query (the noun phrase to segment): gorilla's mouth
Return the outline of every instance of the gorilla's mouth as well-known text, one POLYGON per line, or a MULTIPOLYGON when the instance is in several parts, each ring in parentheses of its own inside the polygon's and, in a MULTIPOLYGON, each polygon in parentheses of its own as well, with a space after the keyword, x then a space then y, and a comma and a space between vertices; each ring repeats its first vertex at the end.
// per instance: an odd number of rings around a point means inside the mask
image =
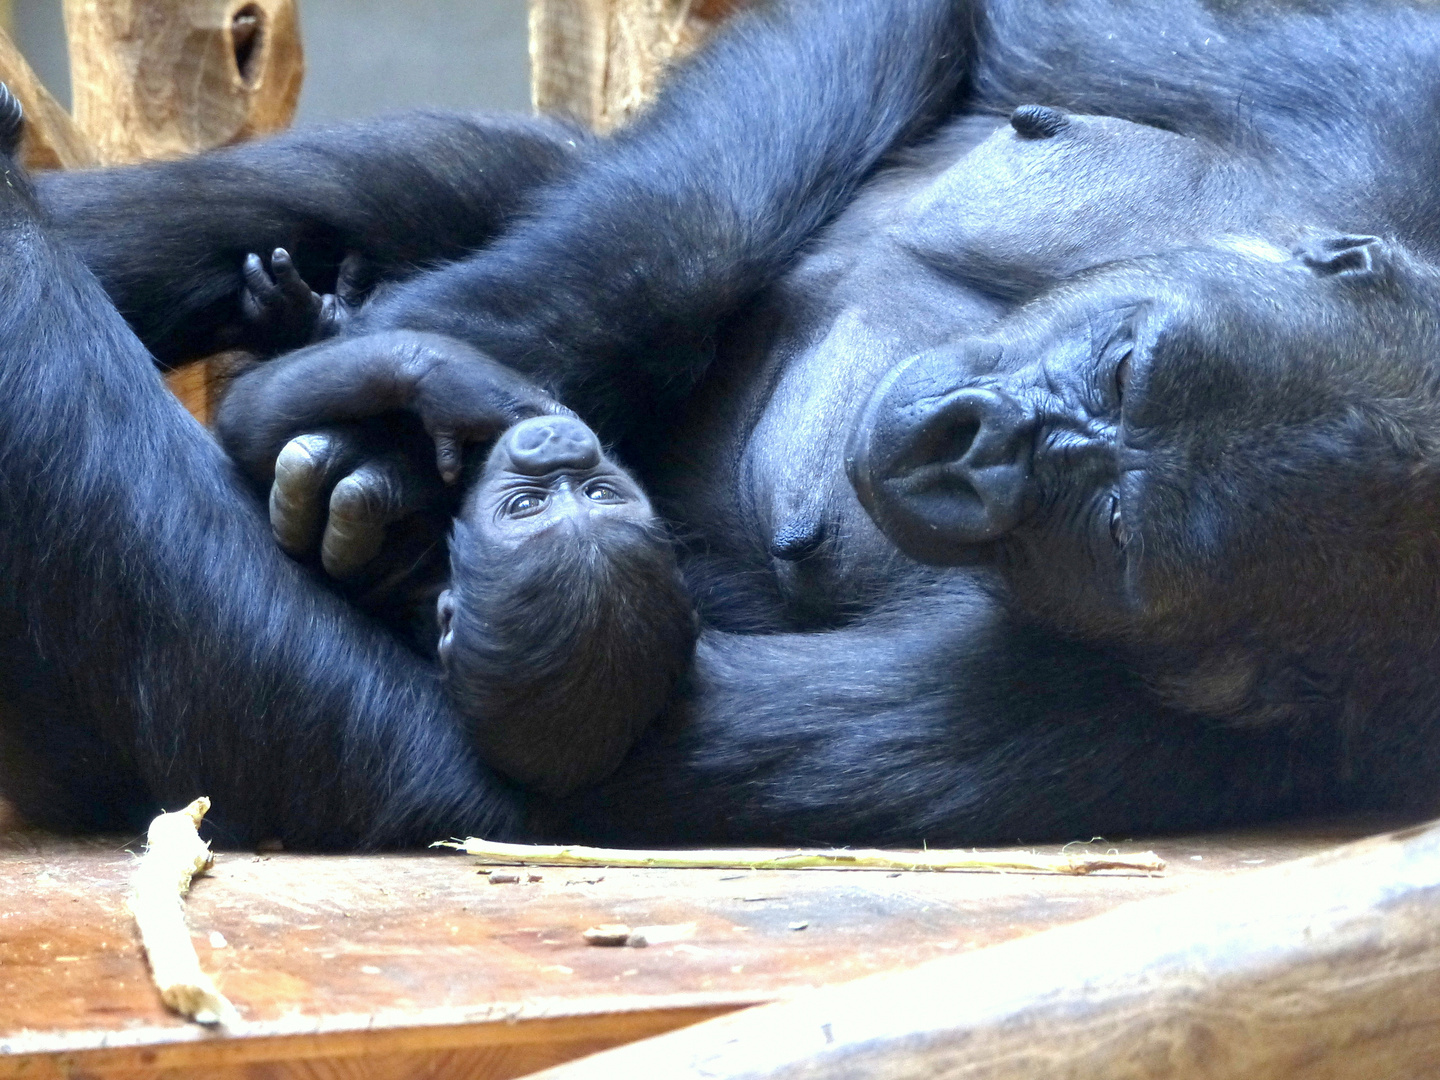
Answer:
POLYGON ((1011 531, 1020 522, 1029 480, 1034 423, 1029 411, 1001 388, 956 380, 956 356, 931 352, 904 361, 883 378, 862 411, 847 448, 846 471, 862 505, 883 532, 908 556, 933 565, 961 565, 984 560, 984 549, 1011 531))

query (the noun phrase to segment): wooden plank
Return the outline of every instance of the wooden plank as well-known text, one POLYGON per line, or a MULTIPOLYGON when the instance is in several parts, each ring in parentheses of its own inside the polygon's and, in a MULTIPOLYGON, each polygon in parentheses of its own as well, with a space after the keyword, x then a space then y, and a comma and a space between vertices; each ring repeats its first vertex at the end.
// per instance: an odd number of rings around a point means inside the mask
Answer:
POLYGON ((537 111, 564 114, 605 132, 629 119, 652 97, 667 66, 693 50, 723 18, 740 5, 744 0, 530 0, 530 39, 532 100, 537 111))
POLYGON ((513 1076, 746 1005, 786 999, 806 990, 961 953, 1103 912, 1125 901, 1161 895, 1305 854, 1374 828, 1371 822, 1256 835, 1141 842, 1172 861, 1164 876, 1068 878, 983 874, 858 874, 834 871, 543 870, 538 882, 494 885, 465 857, 438 855, 323 857, 221 853, 214 874, 197 882, 186 910, 202 962, 247 1020, 243 1029, 217 1036, 166 1014, 151 986, 121 901, 132 858, 116 841, 75 842, 16 834, 0 852, 0 1077, 157 1075, 152 1070, 227 1078, 264 1066, 266 1076, 385 1077, 403 1075, 513 1076), (690 937, 642 949, 588 947, 580 935, 590 925, 616 921, 636 925, 694 923, 690 937))
POLYGON ((799 1078, 814 1080, 964 1077, 970 1080, 1173 1078, 1184 1080, 1356 1080, 1435 1076, 1440 1055, 1440 825, 1374 839, 1291 866, 1125 907, 1090 920, 906 972, 862 980, 599 1055, 543 1074, 549 1080, 587 1080, 618 1076, 661 1078, 799 1078))
POLYGON ((303 77, 303 56, 293 0, 65 0, 75 121, 94 143, 104 164, 182 156, 288 127, 294 113, 303 77))

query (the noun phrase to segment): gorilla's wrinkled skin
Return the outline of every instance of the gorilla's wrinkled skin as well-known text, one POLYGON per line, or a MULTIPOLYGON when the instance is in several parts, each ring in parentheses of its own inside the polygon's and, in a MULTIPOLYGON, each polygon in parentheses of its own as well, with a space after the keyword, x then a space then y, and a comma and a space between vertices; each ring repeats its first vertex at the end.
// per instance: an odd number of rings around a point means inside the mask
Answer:
POLYGON ((743 15, 621 136, 592 141, 554 125, 435 116, 292 136, 191 161, 41 180, 48 232, 75 247, 146 345, 169 364, 230 344, 271 345, 244 316, 246 255, 283 247, 322 292, 354 256, 387 283, 326 348, 350 348, 379 332, 441 334, 538 384, 612 442, 684 543, 684 569, 707 625, 681 687, 613 777, 563 801, 523 796, 485 770, 429 669, 273 550, 259 509, 140 369, 91 284, 57 253, 0 275, 12 289, 45 291, 47 305, 9 304, 9 341, 46 341, 46 363, 0 364, 0 633, 17 645, 0 664, 0 693, 13 704, 0 783, 29 813, 68 825, 114 824, 207 791, 230 839, 281 835, 289 846, 397 845, 463 831, 647 841, 982 842, 1190 827, 1368 805, 1432 809, 1437 789, 1435 403, 1435 258, 1440 241, 1440 11, 1399 2, 1247 5, 1139 0, 861 0, 846 6, 803 0, 743 15), (102 379, 107 408, 73 388, 102 379))

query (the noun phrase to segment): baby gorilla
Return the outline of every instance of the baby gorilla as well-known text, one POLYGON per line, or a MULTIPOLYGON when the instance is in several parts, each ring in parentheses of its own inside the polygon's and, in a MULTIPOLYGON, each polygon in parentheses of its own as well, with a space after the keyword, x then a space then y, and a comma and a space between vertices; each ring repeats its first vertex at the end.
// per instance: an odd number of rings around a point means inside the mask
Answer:
MULTIPOLYGON (((609 774, 664 705, 693 651, 698 625, 668 536, 639 485, 604 452, 594 432, 537 388, 477 351, 436 335, 395 333, 325 343, 259 365, 235 380, 221 405, 216 424, 221 441, 257 484, 269 489, 284 447, 283 468, 304 474, 308 459, 287 445, 293 436, 338 423, 408 415, 419 420, 436 446, 440 472, 449 481, 461 476, 461 445, 495 441, 483 464, 465 469, 468 486, 450 531, 448 580, 437 602, 439 659, 453 703, 470 722, 475 743, 485 762, 527 787, 552 795, 568 794, 609 774)), ((306 481, 324 484, 327 464, 315 459, 306 481)), ((374 497, 361 480, 352 503, 374 497)), ((339 549, 326 570, 348 562, 339 549)), ((411 637, 425 631, 391 622, 411 637)))

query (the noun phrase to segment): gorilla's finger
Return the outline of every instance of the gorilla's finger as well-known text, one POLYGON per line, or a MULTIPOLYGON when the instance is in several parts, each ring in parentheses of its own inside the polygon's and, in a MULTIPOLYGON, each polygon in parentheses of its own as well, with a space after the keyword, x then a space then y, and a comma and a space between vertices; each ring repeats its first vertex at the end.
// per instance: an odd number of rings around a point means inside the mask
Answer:
POLYGON ((327 498, 331 484, 355 466, 361 456, 355 441, 337 432, 315 432, 298 436, 285 445, 275 462, 275 477, 270 491, 269 510, 272 530, 281 548, 291 555, 304 556, 315 549, 325 520, 327 498))
POLYGON ((368 461, 336 484, 329 501, 329 514, 321 545, 321 561, 327 573, 336 579, 353 576, 378 555, 384 546, 386 527, 428 503, 435 492, 435 481, 424 477, 413 468, 403 455, 391 455, 368 461))
POLYGON ((283 294, 290 303, 305 306, 311 304, 315 295, 308 284, 300 274, 287 250, 283 248, 277 248, 272 252, 270 270, 278 292, 283 294))
POLYGON ((437 431, 432 434, 436 449, 436 462, 438 471, 445 484, 453 484, 459 477, 462 466, 462 451, 461 442, 455 433, 447 431, 437 431))
POLYGON ((373 285, 371 269, 366 259, 357 251, 350 251, 344 257, 339 267, 335 294, 342 303, 352 308, 360 306, 373 285))
POLYGON ((280 292, 274 281, 266 270, 259 255, 251 252, 245 259, 242 265, 242 275, 245 285, 241 295, 242 312, 248 320, 256 321, 264 317, 267 309, 279 300, 280 292))

